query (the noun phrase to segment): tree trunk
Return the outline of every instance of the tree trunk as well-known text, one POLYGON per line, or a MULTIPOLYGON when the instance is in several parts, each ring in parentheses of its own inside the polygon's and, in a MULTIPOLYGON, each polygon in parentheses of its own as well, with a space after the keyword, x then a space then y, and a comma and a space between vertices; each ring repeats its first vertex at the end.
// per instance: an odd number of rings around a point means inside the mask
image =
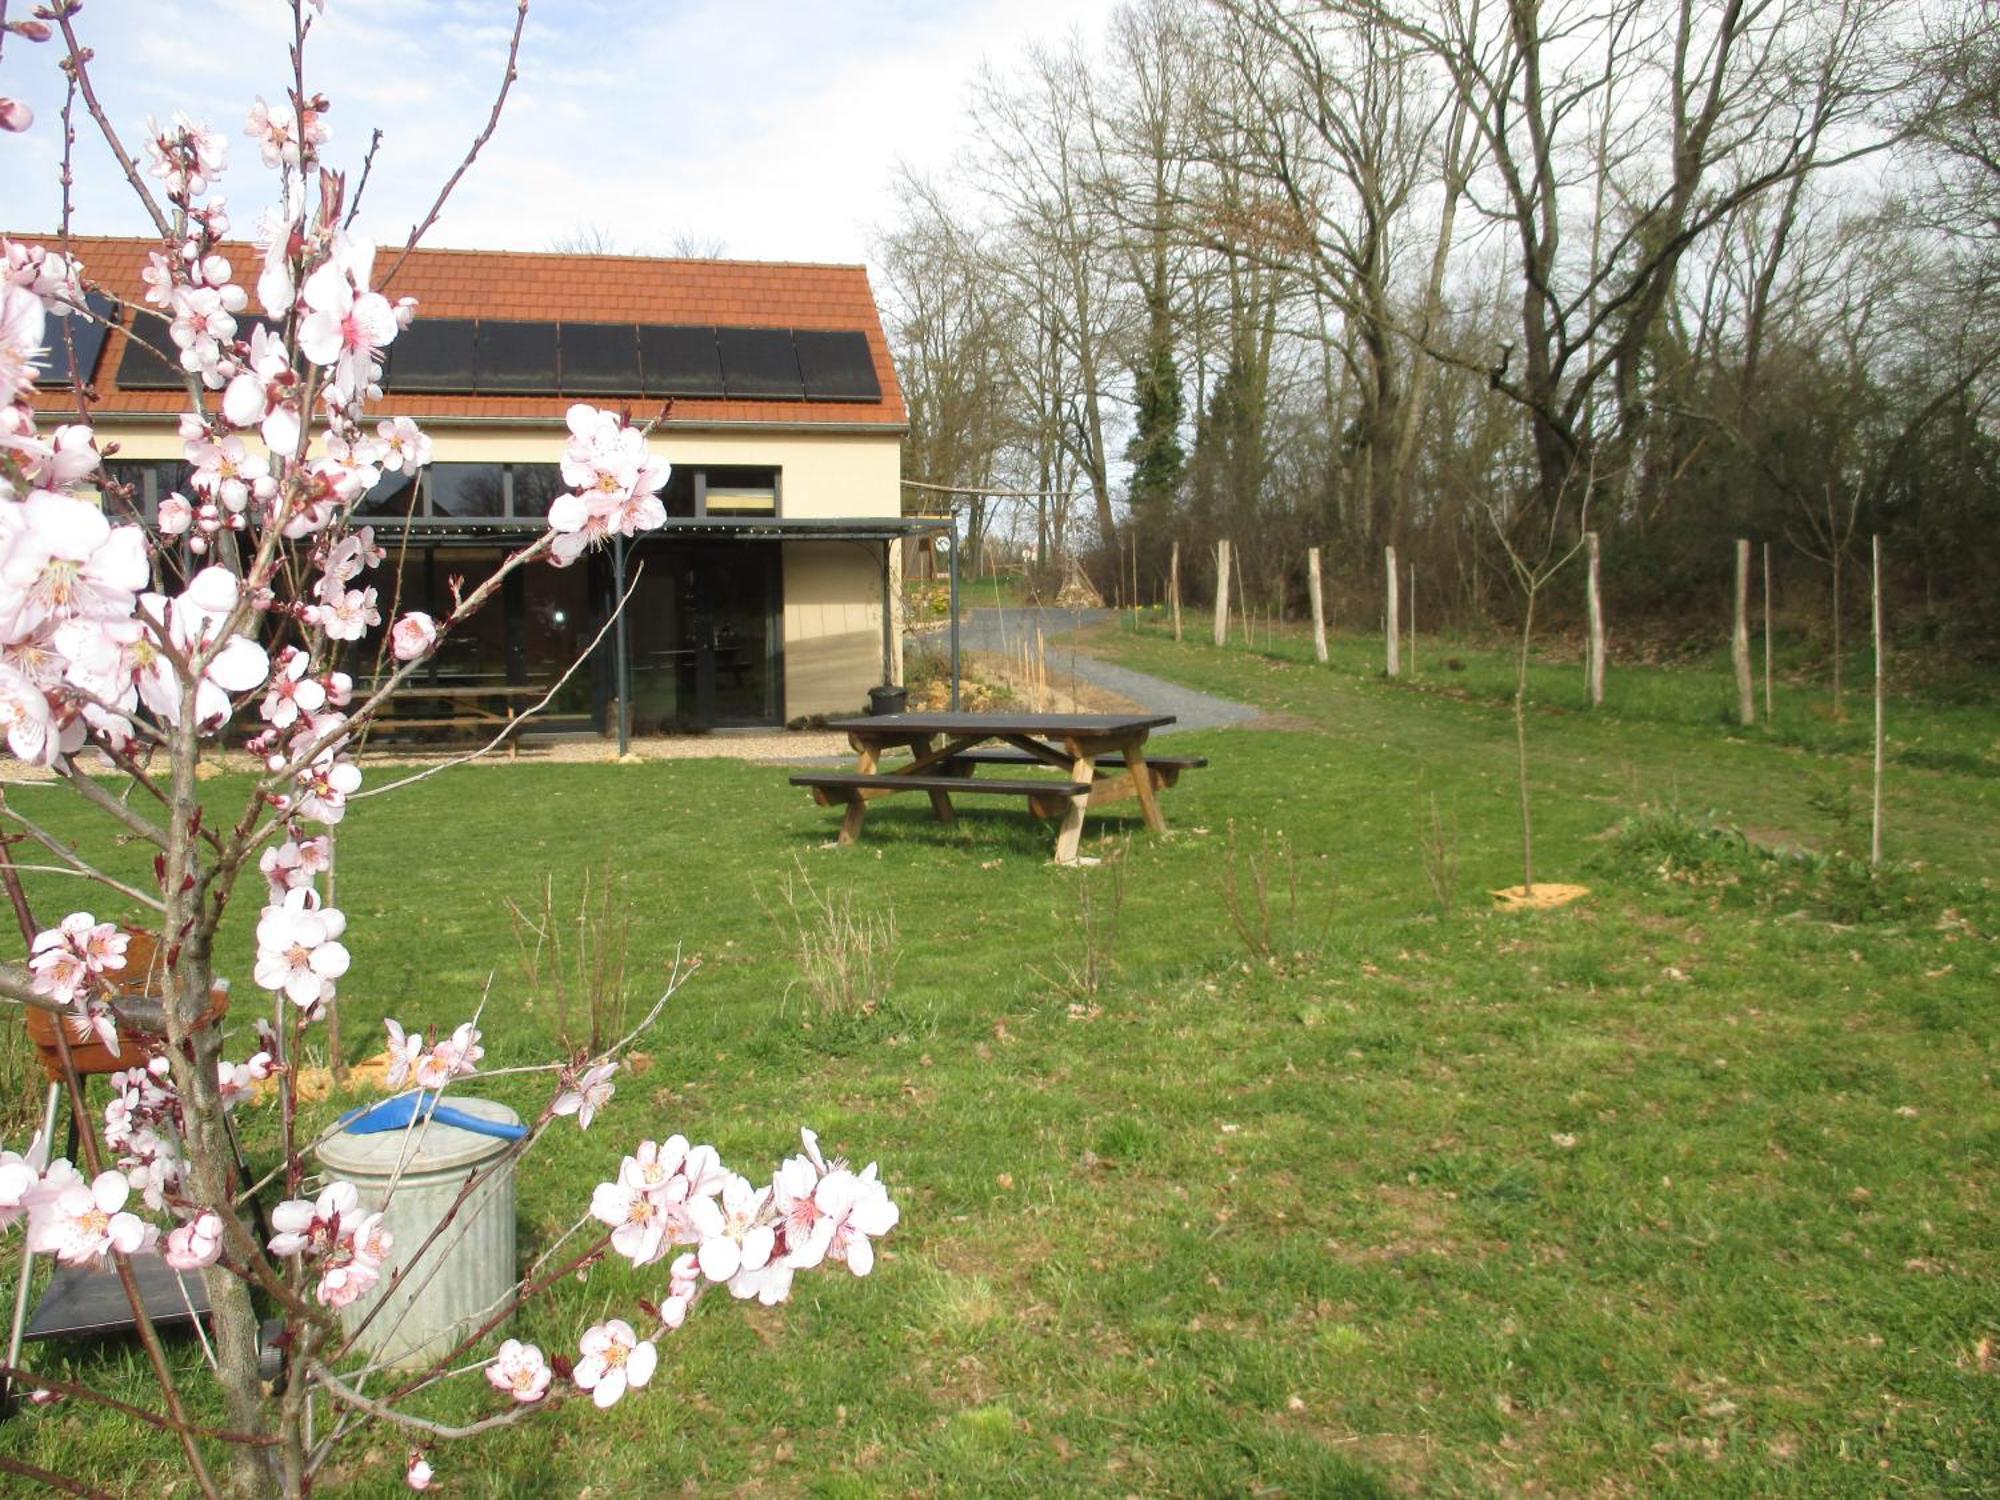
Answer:
MULTIPOLYGON (((198 762, 193 691, 185 691, 180 725, 175 726, 171 814, 164 886, 167 906, 161 929, 171 967, 164 1010, 174 1082, 183 1104, 183 1141, 190 1197, 219 1215, 229 1234, 237 1224, 234 1163, 219 1086, 220 1028, 206 1023, 213 981, 211 945, 220 910, 207 909, 208 884, 200 867, 198 762)), ((216 1265, 203 1273, 211 1307, 211 1335, 229 1426, 238 1432, 263 1434, 270 1430, 258 1364, 257 1318, 246 1281, 216 1265)), ((228 1453, 230 1493, 242 1499, 282 1493, 275 1450, 231 1444, 228 1453)), ((231 1244, 230 1260, 242 1260, 242 1250, 231 1244)))
POLYGON ((1396 679, 1400 674, 1400 610, 1398 573, 1394 546, 1384 548, 1385 558, 1386 594, 1384 618, 1386 650, 1385 674, 1389 679, 1396 679))
POLYGON ((1837 723, 1845 721, 1843 686, 1842 623, 1842 560, 1837 547, 1831 560, 1831 585, 1833 673, 1833 720, 1837 723))
POLYGON ((1314 547, 1308 551, 1310 603, 1312 614, 1315 661, 1324 664, 1329 660, 1324 620, 1321 562, 1320 548, 1314 547))
POLYGON ((1732 658, 1736 683, 1739 723, 1747 727, 1755 722, 1755 699, 1749 647, 1748 606, 1750 543, 1746 538, 1736 542, 1736 554, 1732 646, 1732 658))
POLYGON ((1174 638, 1176 642, 1182 641, 1182 626, 1179 560, 1181 543, 1176 539, 1171 546, 1169 590, 1174 638))
POLYGON ((1596 530, 1586 533, 1587 555, 1587 606, 1588 622, 1587 681, 1589 701, 1592 707, 1602 707, 1604 695, 1605 661, 1606 644, 1602 604, 1600 539, 1596 530))
POLYGON ((1219 540, 1217 544, 1217 580, 1214 610, 1213 642, 1216 647, 1225 646, 1228 637, 1231 543, 1227 540, 1219 540))

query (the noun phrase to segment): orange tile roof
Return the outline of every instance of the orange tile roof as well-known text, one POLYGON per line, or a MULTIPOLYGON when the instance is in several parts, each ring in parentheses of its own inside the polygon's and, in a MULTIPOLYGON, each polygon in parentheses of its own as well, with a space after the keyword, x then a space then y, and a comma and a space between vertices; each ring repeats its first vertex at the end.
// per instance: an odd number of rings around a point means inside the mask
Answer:
MULTIPOLYGON (((676 398, 671 424, 861 425, 900 430, 909 420, 865 266, 679 259, 506 251, 418 249, 382 291, 418 299, 420 316, 863 330, 883 393, 881 402, 818 402, 676 398)), ((369 410, 380 415, 462 419, 542 419, 559 425, 572 397, 391 394, 369 410)), ((72 236, 72 252, 83 261, 86 280, 135 305, 143 302, 141 271, 157 241, 125 237, 72 236)), ((114 330, 98 363, 98 414, 180 414, 187 398, 177 391, 119 391, 111 377, 124 350, 125 333, 114 330)), ((249 244, 223 246, 243 284, 254 282, 257 255, 249 244)), ((56 412, 74 405, 67 389, 35 393, 36 406, 56 412)), ((399 249, 385 246, 377 253, 375 275, 388 277, 399 249)), ((4 235, 25 243, 54 244, 46 235, 4 235)), ((627 401, 639 415, 650 415, 646 398, 627 401)))

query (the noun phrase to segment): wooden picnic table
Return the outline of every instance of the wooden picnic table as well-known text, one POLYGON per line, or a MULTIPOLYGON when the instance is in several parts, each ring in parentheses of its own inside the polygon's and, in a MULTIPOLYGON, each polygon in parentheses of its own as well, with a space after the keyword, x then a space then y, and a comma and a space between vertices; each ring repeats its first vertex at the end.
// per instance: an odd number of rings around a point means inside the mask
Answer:
POLYGON ((1152 730, 1175 722, 1173 715, 912 712, 831 720, 827 728, 846 733, 859 758, 854 772, 797 773, 791 783, 810 788, 820 806, 845 805, 839 842, 856 842, 869 801, 903 792, 926 792, 939 821, 954 821, 952 796, 966 794, 1022 796, 1035 815, 1062 818, 1055 857, 1060 864, 1076 863, 1086 809, 1136 797, 1150 829, 1166 832, 1157 793, 1174 784, 1183 770, 1207 764, 1203 757, 1149 757, 1145 747, 1152 730), (979 777, 974 773, 986 766, 1061 772, 1061 778, 979 777), (884 752, 907 748, 910 761, 883 768, 884 752))
MULTIPOLYGON (((407 681, 390 694, 384 712, 374 726, 379 731, 443 728, 484 729, 516 723, 519 707, 531 705, 547 694, 546 686, 506 683, 437 685, 407 681), (436 705, 428 712, 409 713, 403 710, 410 706, 436 705)), ((518 755, 517 740, 509 736, 509 759, 518 755)))

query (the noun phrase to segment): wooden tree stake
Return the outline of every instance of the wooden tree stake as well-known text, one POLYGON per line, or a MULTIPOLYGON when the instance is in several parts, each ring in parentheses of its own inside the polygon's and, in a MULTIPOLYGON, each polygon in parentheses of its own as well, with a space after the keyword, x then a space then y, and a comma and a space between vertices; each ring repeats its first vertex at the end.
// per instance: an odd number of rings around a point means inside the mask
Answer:
POLYGON ((1181 599, 1179 559, 1180 547, 1176 539, 1172 544, 1170 556, 1170 573, 1169 588, 1174 640, 1179 643, 1182 639, 1181 599))
POLYGON ((1329 660, 1324 620, 1323 591, 1320 548, 1314 547, 1308 551, 1310 604, 1312 614, 1315 660, 1323 665, 1329 660))
POLYGON ((1394 546, 1385 546, 1386 597, 1384 618, 1386 649, 1386 676, 1395 680, 1400 674, 1400 609, 1397 565, 1394 546))
POLYGON ((1772 645, 1771 550, 1767 541, 1762 547, 1763 563, 1764 708, 1767 724, 1774 717, 1773 692, 1772 645))
POLYGON ((1408 669, 1410 677, 1414 679, 1418 672, 1417 661, 1416 588, 1415 570, 1413 562, 1408 569, 1408 586, 1409 590, 1408 611, 1408 669))
POLYGON ((1746 727, 1755 723, 1755 704, 1747 620, 1749 577, 1750 545, 1748 539, 1737 539, 1736 550, 1732 651, 1737 691, 1739 723, 1746 727))
POLYGON ((1213 642, 1216 647, 1225 646, 1228 637, 1231 545, 1226 539, 1217 542, 1217 579, 1214 610, 1213 642))
POLYGON ((1883 794, 1885 731, 1885 676, 1881 571, 1882 561, 1880 538, 1878 534, 1872 537, 1872 619, 1874 662, 1874 712, 1873 783, 1870 866, 1881 864, 1883 843, 1883 794))
POLYGON ((1600 540, 1597 531, 1586 532, 1587 560, 1587 613, 1588 617, 1587 682, 1589 700, 1592 707, 1602 706, 1604 695, 1605 657, 1605 634, 1602 605, 1600 540))

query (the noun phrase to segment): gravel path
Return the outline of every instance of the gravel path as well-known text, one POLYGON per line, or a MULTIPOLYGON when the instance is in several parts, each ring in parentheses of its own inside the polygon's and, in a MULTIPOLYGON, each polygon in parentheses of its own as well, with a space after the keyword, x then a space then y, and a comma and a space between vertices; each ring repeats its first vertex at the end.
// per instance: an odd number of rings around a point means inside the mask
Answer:
POLYGON ((1176 715, 1176 723, 1159 731, 1164 734, 1242 724, 1259 716, 1257 708, 1207 694, 1083 654, 1061 639, 1077 629, 1112 618, 1113 611, 1102 609, 1073 610, 1033 606, 1013 608, 986 608, 971 610, 961 627, 961 650, 1010 654, 1039 627, 1046 645, 1050 678, 1059 680, 1073 672, 1078 679, 1135 703, 1146 711, 1176 715))

